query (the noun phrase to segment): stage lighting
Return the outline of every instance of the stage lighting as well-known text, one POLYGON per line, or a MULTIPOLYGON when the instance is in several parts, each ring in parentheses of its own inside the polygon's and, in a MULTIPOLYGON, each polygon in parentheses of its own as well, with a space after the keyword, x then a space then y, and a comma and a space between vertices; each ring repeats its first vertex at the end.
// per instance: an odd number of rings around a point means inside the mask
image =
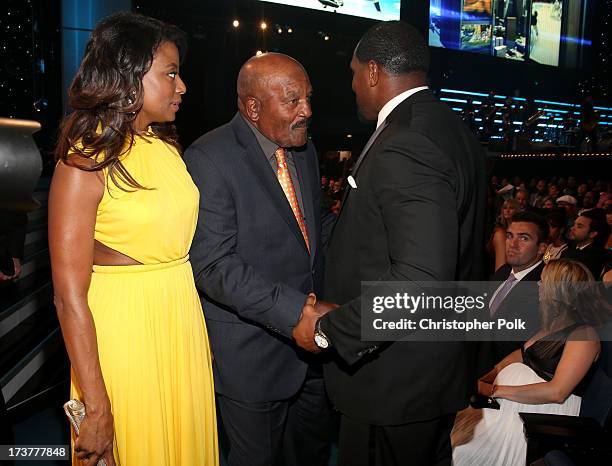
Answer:
POLYGON ((267 23, 263 21, 260 23, 260 27, 262 30, 266 30, 267 28, 267 23))
POLYGON ((234 28, 238 28, 240 24, 239 20, 235 19, 232 23, 232 24, 234 28))

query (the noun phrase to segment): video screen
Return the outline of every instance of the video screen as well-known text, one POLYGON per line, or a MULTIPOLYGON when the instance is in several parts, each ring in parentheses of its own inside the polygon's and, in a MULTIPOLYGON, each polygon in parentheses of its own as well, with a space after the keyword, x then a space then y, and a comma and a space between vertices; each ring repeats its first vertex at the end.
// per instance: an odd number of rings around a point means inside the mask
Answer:
POLYGON ((560 52, 562 40, 569 40, 561 35, 562 29, 578 32, 582 7, 574 8, 571 15, 565 14, 561 0, 430 0, 429 45, 434 46, 495 56, 501 58, 522 61, 528 60, 542 64, 553 66, 560 66, 560 52))
POLYGON ((258 0, 267 2, 306 8, 333 13, 343 14, 384 21, 400 19, 400 10, 401 4, 400 0, 258 0))

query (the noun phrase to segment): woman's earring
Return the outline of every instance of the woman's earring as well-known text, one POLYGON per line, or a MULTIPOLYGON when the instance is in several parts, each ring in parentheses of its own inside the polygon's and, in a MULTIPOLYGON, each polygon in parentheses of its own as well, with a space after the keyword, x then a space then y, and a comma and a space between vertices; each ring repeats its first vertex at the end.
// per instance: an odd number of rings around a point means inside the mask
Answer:
POLYGON ((136 97, 136 92, 137 91, 133 90, 131 92, 132 97, 128 97, 127 99, 128 105, 132 105, 134 101, 131 99, 135 99, 136 97))

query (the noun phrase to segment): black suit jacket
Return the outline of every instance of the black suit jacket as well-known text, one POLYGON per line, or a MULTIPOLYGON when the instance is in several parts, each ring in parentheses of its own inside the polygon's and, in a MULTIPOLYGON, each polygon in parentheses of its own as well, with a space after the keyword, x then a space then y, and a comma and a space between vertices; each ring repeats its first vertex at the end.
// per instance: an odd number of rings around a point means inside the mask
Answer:
POLYGON ((216 392, 234 399, 254 402, 284 399, 296 394, 305 377, 308 359, 291 341, 291 332, 298 320, 308 292, 320 293, 322 282, 321 194, 317 155, 310 141, 302 150, 292 150, 300 185, 311 249, 309 255, 301 232, 277 178, 252 131, 238 113, 231 122, 200 137, 185 151, 185 162, 201 194, 198 224, 190 254, 197 287, 200 292, 214 359, 213 366, 216 392))
POLYGON ((326 263, 326 297, 342 306, 322 319, 320 328, 329 336, 337 356, 325 368, 326 387, 333 402, 346 415, 372 424, 391 425, 432 418, 464 408, 473 386, 470 355, 464 342, 443 343, 397 342, 387 345, 361 340, 361 317, 360 298, 362 281, 389 281, 474 280, 480 278, 480 253, 483 242, 485 190, 485 172, 484 155, 479 143, 461 120, 446 106, 426 90, 415 94, 400 104, 387 118, 386 124, 353 174, 358 188, 349 188, 331 238, 326 263))
POLYGON ((595 246, 593 243, 582 249, 578 249, 574 246, 567 249, 563 252, 562 257, 565 259, 573 259, 583 264, 589 269, 596 280, 600 280, 604 264, 607 258, 610 253, 604 248, 600 246, 595 246))
MULTIPOLYGON (((521 282, 530 282, 526 284, 519 283, 513 287, 500 304, 493 318, 503 318, 509 321, 518 318, 525 320, 534 335, 540 329, 541 323, 539 308, 538 288, 535 282, 539 281, 545 265, 542 261, 539 265, 522 278, 521 282)), ((522 346, 528 338, 521 341, 502 341, 496 338, 492 343, 492 349, 485 355, 483 360, 488 362, 484 367, 487 371, 491 369, 493 365, 499 362, 506 356, 522 346)), ((507 279, 512 269, 510 265, 504 264, 493 276, 494 285, 491 290, 491 297, 501 283, 507 279)))

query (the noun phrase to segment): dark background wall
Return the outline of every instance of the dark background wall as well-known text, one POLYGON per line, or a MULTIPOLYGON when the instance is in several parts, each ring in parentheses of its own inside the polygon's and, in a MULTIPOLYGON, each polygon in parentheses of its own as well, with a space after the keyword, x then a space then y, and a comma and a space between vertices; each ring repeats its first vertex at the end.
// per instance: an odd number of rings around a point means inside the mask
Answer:
MULTIPOLYGON (((190 51, 182 73, 189 87, 188 94, 177 121, 185 142, 189 142, 204 130, 214 127, 228 120, 235 111, 235 78, 240 65, 258 50, 279 51, 293 56, 303 63, 309 73, 314 88, 312 134, 320 150, 335 149, 356 149, 371 130, 357 121, 348 65, 354 48, 360 37, 374 22, 354 17, 247 0, 214 1, 210 0, 176 0, 171 3, 157 0, 136 0, 134 4, 138 11, 170 21, 182 27, 190 35, 190 51), (262 19, 268 23, 268 30, 262 34, 259 24, 262 19), (234 18, 241 20, 240 28, 234 28, 231 23, 234 18), (275 32, 277 23, 284 29, 282 35, 275 32), (286 25, 292 26, 294 34, 287 34, 286 25), (329 35, 330 41, 322 40, 325 34, 329 35), (354 136, 350 139, 346 138, 347 133, 354 136)), ((492 89, 505 94, 575 101, 580 101, 583 93, 594 93, 599 103, 603 100, 606 87, 598 80, 590 80, 592 75, 601 75, 601 63, 595 60, 597 45, 583 47, 582 66, 573 70, 514 61, 432 47, 431 85, 437 89, 446 87, 484 91, 492 89)), ((416 26, 426 37, 429 21, 429 2, 425 0, 402 1, 402 18, 416 26)), ((595 37, 599 33, 598 12, 607 0, 590 2, 584 28, 595 37)))
MULTIPOLYGON (((179 25, 189 34, 190 51, 181 73, 188 84, 188 93, 177 119, 182 141, 186 146, 200 134, 228 120, 235 111, 235 79, 240 65, 258 50, 286 52, 301 61, 309 72, 315 92, 313 101, 314 111, 311 132, 319 150, 359 150, 371 130, 357 121, 348 67, 353 49, 360 36, 374 21, 354 17, 247 0, 132 0, 133 9, 179 25), (259 24, 262 19, 268 23, 268 30, 262 34, 259 24), (232 27, 232 19, 240 19, 240 28, 232 27), (283 33, 277 34, 276 25, 281 25, 283 33), (287 26, 293 27, 293 34, 287 34, 287 26), (331 40, 322 39, 326 33, 331 40)), ((0 115, 35 119, 43 123, 43 129, 36 137, 42 149, 52 149, 58 124, 63 112, 63 88, 70 80, 72 71, 65 66, 66 61, 78 63, 78 56, 98 11, 110 2, 88 0, 7 0, 9 15, 0 19, 0 65, 6 71, 0 74, 0 115), (80 30, 69 17, 62 7, 72 13, 77 9, 87 26, 80 30), (65 47, 66 37, 71 34, 83 44, 65 47)), ((435 88, 449 88, 485 91, 492 89, 499 93, 578 102, 587 93, 593 94, 598 105, 609 103, 610 69, 609 54, 612 0, 587 0, 584 27, 592 44, 583 48, 581 67, 573 69, 557 68, 432 47, 431 85, 435 88)), ((403 0, 401 17, 414 25, 426 35, 429 21, 429 2, 425 0, 403 0)), ((130 5, 130 0, 113 0, 118 5, 130 5)))

